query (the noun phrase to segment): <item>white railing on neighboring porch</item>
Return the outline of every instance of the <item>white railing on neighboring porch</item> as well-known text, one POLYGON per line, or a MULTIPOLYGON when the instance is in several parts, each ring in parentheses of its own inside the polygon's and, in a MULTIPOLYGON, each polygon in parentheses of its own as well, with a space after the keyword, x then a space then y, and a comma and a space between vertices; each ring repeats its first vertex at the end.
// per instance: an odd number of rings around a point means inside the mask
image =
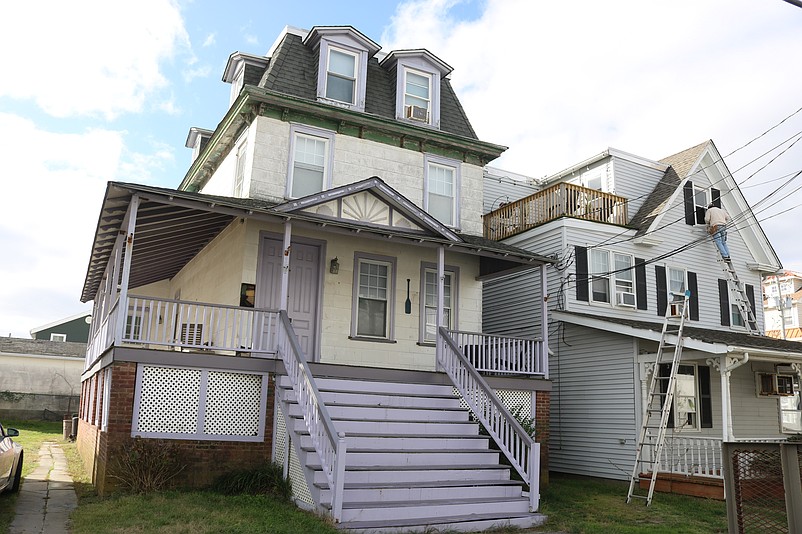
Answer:
POLYGON ((547 376, 548 366, 546 348, 542 339, 534 338, 506 337, 473 332, 459 331, 450 331, 451 334, 471 364, 480 372, 522 375, 534 375, 547 376))
POLYGON ((539 500, 540 444, 534 441, 522 427, 462 352, 459 345, 444 327, 439 327, 437 340, 438 346, 437 355, 438 363, 443 369, 468 406, 491 436, 530 489, 530 511, 538 511, 539 500))
POLYGON ((118 322, 121 316, 119 303, 115 303, 107 316, 100 319, 101 323, 93 326, 93 335, 87 350, 87 365, 91 365, 102 352, 114 344, 131 343, 153 346, 164 346, 172 348, 224 351, 243 353, 275 354, 278 311, 273 310, 137 296, 129 296, 125 308, 127 312, 122 326, 118 322))
POLYGON ((658 472, 675 473, 692 476, 723 478, 722 463, 722 439, 709 437, 683 437, 675 436, 666 438, 661 454, 658 472))
POLYGON ((342 508, 346 452, 345 433, 337 433, 317 388, 312 374, 295 334, 286 311, 280 311, 278 323, 278 353, 282 360, 294 391, 313 444, 320 458, 322 467, 332 492, 332 517, 338 523, 342 517, 342 508))

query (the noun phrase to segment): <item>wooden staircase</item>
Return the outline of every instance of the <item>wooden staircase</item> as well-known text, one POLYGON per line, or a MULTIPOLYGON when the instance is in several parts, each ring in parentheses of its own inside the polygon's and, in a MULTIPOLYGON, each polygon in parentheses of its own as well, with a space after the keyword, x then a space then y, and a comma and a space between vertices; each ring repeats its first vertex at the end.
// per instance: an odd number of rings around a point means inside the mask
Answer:
MULTIPOLYGON (((334 378, 316 378, 315 382, 337 432, 345 435, 346 459, 341 528, 354 532, 422 532, 437 529, 460 531, 477 531, 504 525, 527 527, 543 524, 546 516, 529 512, 529 501, 522 483, 511 479, 509 467, 500 463, 499 452, 490 448, 490 437, 479 435, 479 425, 469 420, 469 412, 462 407, 451 386, 334 378)), ((332 506, 332 493, 288 379, 282 375, 277 381, 279 404, 294 448, 315 504, 320 511, 327 512, 332 506)))

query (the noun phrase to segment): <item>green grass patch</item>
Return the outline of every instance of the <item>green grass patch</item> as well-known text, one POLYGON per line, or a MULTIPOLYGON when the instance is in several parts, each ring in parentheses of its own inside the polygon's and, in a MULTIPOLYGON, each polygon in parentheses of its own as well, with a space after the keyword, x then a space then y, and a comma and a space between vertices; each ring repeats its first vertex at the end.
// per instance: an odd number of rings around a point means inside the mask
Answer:
POLYGON ((656 493, 649 508, 642 499, 626 504, 627 482, 605 480, 552 474, 549 486, 542 491, 540 512, 549 516, 547 525, 531 531, 562 531, 570 533, 595 534, 674 534, 678 532, 685 534, 710 534, 727 532, 726 504, 721 501, 670 494, 656 493))
POLYGON ((71 517, 73 534, 126 534, 131 533, 208 534, 224 532, 234 534, 264 533, 268 532, 278 534, 313 533, 330 534, 340 532, 322 518, 301 510, 290 503, 280 502, 267 496, 242 495, 226 496, 211 492, 165 492, 149 494, 117 496, 101 499, 85 499, 71 517))

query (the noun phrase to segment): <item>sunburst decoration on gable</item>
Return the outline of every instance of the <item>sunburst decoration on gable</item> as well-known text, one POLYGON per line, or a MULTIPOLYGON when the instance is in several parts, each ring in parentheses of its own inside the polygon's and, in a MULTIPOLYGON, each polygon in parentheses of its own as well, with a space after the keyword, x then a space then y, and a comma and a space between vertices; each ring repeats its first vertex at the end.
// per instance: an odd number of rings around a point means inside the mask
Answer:
POLYGON ((342 198, 342 205, 341 218, 348 219, 374 224, 390 226, 390 207, 385 203, 370 193, 363 192, 342 198))

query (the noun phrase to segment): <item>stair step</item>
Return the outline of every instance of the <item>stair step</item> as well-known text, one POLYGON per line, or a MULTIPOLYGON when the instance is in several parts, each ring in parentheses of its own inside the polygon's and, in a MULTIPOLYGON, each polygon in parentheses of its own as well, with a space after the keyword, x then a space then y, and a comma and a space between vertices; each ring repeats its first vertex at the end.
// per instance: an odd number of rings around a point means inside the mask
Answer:
MULTIPOLYGON (((370 431, 382 433, 386 435, 404 436, 427 435, 478 435, 479 429, 478 424, 465 421, 428 421, 424 422, 418 421, 382 421, 360 420, 348 420, 343 419, 335 421, 335 426, 338 432, 353 433, 360 433, 370 431)), ((297 417, 291 417, 291 423, 295 432, 308 432, 303 418, 297 417)))
MULTIPOLYGON (((397 394, 407 396, 418 395, 440 397, 454 397, 452 385, 436 384, 413 384, 407 383, 349 379, 316 377, 315 381, 319 391, 338 391, 350 393, 364 393, 397 394)), ((281 375, 278 380, 278 386, 283 387, 292 387, 288 377, 281 375)))
MULTIPOLYGON (((448 397, 438 397, 414 395, 391 395, 376 393, 352 393, 329 391, 320 391, 321 395, 327 406, 343 405, 356 406, 387 407, 454 409, 461 409, 460 400, 452 395, 448 397)), ((295 393, 290 389, 284 389, 282 393, 282 399, 288 401, 295 402, 295 393)))
POLYGON ((343 503, 342 522, 360 521, 395 520, 402 519, 406 520, 449 515, 467 515, 485 513, 489 508, 498 514, 521 514, 528 513, 529 500, 523 496, 516 498, 481 498, 449 500, 449 499, 418 502, 401 501, 379 502, 343 503))
MULTIPOLYGON (((420 466, 394 466, 385 468, 378 466, 366 466, 356 467, 346 466, 345 483, 387 483, 391 482, 402 483, 445 482, 495 479, 502 480, 510 480, 510 467, 495 465, 470 465, 428 466, 424 468, 420 466)), ((313 470, 313 484, 327 484, 328 482, 319 464, 306 466, 313 470)))
POLYGON ((336 524, 337 529, 347 529, 350 534, 384 534, 393 533, 406 534, 410 533, 455 532, 481 532, 501 527, 508 527, 524 529, 539 526, 545 523, 547 516, 536 513, 514 514, 501 515, 494 513, 484 513, 467 516, 441 516, 408 520, 381 521, 358 521, 336 524))
MULTIPOLYGON (((424 467, 432 464, 443 465, 488 464, 499 463, 499 452, 490 450, 424 450, 408 451, 401 449, 369 450, 358 449, 347 449, 347 461, 349 466, 380 466, 384 467, 397 466, 413 466, 424 467)), ((314 453, 314 448, 303 449, 309 454, 314 453)))
MULTIPOLYGON (((440 422, 452 421, 457 422, 468 422, 468 412, 463 409, 455 409, 449 410, 433 408, 407 408, 333 405, 327 406, 327 410, 332 420, 344 419, 349 420, 399 421, 440 422)), ((297 403, 291 403, 289 407, 289 416, 294 417, 302 417, 302 409, 297 403)))
MULTIPOLYGON (((343 498, 344 503, 351 502, 391 502, 395 501, 418 502, 436 499, 446 499, 451 500, 471 498, 518 498, 522 496, 522 484, 511 481, 481 481, 449 483, 435 482, 419 484, 347 484, 344 491, 343 498)), ((321 503, 325 506, 331 506, 331 493, 326 484, 319 487, 321 503)))
MULTIPOLYGON (((348 450, 359 448, 365 450, 400 449, 411 451, 440 448, 441 450, 448 449, 475 450, 487 450, 489 446, 489 440, 488 436, 472 435, 455 436, 451 435, 403 436, 371 435, 366 434, 346 434, 345 442, 348 450)), ((300 436, 300 447, 305 448, 313 446, 310 435, 306 433, 300 436)))

